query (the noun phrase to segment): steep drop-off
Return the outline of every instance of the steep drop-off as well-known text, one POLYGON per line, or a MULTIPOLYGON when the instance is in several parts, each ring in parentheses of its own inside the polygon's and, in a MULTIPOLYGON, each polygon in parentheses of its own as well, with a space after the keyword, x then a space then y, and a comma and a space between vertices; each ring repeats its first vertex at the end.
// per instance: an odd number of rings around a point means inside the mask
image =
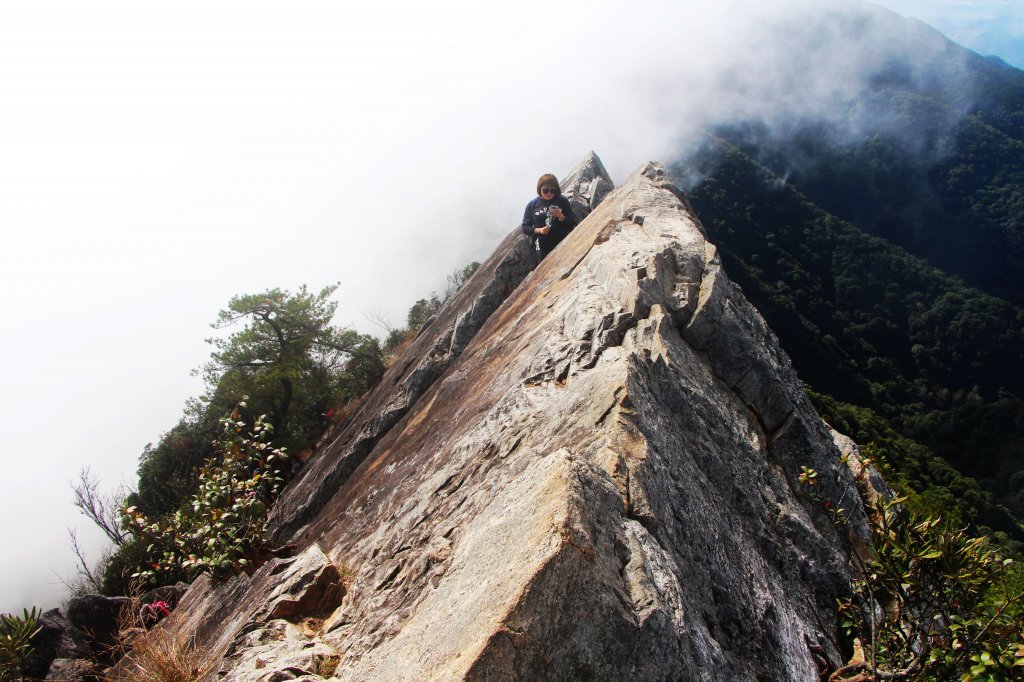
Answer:
POLYGON ((809 680, 842 658, 834 639, 834 599, 848 589, 850 553, 867 536, 863 509, 831 434, 807 402, 788 359, 759 315, 727 277, 686 202, 655 163, 644 167, 597 205, 608 177, 591 156, 566 184, 592 212, 535 270, 525 240, 515 231, 443 309, 282 498, 275 513, 279 539, 291 543, 294 553, 222 585, 199 579, 164 626, 195 638, 216 664, 208 679, 262 680, 325 676, 346 680, 660 679, 809 680), (850 523, 840 530, 798 488, 801 465, 819 470, 821 494, 846 510, 850 523))

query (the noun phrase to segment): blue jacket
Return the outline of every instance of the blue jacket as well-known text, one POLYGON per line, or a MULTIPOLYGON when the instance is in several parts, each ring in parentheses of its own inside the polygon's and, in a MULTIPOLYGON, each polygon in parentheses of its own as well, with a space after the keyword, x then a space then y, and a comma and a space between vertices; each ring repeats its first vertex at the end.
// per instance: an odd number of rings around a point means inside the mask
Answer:
POLYGON ((542 254, 546 255, 561 241, 562 241, 577 224, 570 202, 565 196, 558 196, 551 200, 546 200, 538 196, 527 204, 521 226, 523 233, 538 241, 542 254), (534 235, 533 230, 537 227, 543 227, 546 221, 548 208, 554 205, 562 209, 564 219, 560 221, 556 219, 552 221, 552 229, 548 235, 534 235))

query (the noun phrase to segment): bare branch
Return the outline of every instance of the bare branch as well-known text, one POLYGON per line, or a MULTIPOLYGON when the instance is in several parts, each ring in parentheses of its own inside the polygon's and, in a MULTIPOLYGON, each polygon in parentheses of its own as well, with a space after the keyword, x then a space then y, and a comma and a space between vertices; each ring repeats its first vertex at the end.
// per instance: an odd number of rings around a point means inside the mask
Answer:
POLYGON ((385 318, 384 313, 375 310, 369 313, 363 313, 363 317, 372 324, 382 329, 388 334, 392 333, 397 329, 390 324, 389 324, 385 318))
MULTIPOLYGON (((102 577, 98 572, 91 569, 77 540, 77 531, 72 528, 68 528, 68 533, 71 543, 73 551, 79 563, 78 576, 94 590, 98 593, 102 591, 102 577)), ((71 590, 75 589, 74 585, 62 580, 66 586, 71 590)), ((103 557, 99 563, 98 568, 102 567, 107 557, 103 557)))
POLYGON ((71 484, 74 495, 74 505, 99 528, 116 546, 123 546, 128 539, 126 533, 122 530, 120 520, 120 510, 121 504, 128 494, 124 487, 120 486, 111 493, 104 495, 99 491, 99 480, 92 475, 88 466, 82 469, 78 482, 71 484))

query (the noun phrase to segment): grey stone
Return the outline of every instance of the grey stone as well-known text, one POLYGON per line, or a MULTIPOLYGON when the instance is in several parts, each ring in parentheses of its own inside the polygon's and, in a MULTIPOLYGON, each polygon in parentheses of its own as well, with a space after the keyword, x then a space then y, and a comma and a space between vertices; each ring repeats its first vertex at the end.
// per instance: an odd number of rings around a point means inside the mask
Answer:
POLYGON ((197 579, 172 613, 156 628, 193 637, 211 663, 210 675, 220 679, 258 680, 275 671, 291 674, 286 669, 314 666, 314 657, 337 657, 337 651, 325 644, 319 644, 314 636, 324 618, 335 612, 345 592, 343 574, 314 543, 296 556, 271 559, 250 576, 244 574, 217 585, 206 574, 197 579))
POLYGON ((613 183, 602 162, 594 152, 590 151, 581 161, 560 183, 563 194, 570 200, 576 218, 581 221, 587 217, 601 202, 614 187, 613 183))
POLYGON ((489 304, 478 303, 523 241, 514 234, 403 355, 351 423, 286 494, 274 516, 299 554, 218 586, 203 578, 162 626, 195 638, 218 664, 208 680, 315 673, 305 651, 340 662, 333 676, 343 680, 623 680, 811 680, 842 658, 834 643, 834 600, 848 590, 851 557, 868 532, 855 474, 845 465, 832 434, 810 406, 788 359, 759 315, 728 279, 689 206, 658 164, 647 164, 610 195, 536 269, 505 279, 489 304), (802 465, 820 472, 814 497, 797 483, 802 465), (844 505, 850 521, 840 529, 821 501, 844 505), (344 587, 330 598, 302 596, 340 580, 344 587), (460 318, 476 330, 457 333, 460 318))
MULTIPOLYGON (((273 510, 271 519, 275 540, 284 543, 312 519, 362 462, 381 438, 401 419, 418 399, 454 361, 500 305, 516 288, 535 266, 535 257, 525 236, 515 229, 450 300, 446 302, 428 325, 423 328, 412 344, 385 374, 374 391, 353 414, 330 443, 313 457, 290 484, 273 510)), ((601 180, 601 187, 613 185, 597 154, 590 152, 561 182, 563 191, 572 201, 577 216, 581 221, 602 198, 586 194, 595 180, 601 180)))
POLYGON ((128 597, 111 597, 95 594, 87 594, 72 598, 67 607, 67 618, 85 634, 99 654, 104 649, 115 645, 119 628, 119 616, 122 610, 129 602, 128 597))
POLYGON ((183 582, 179 582, 173 585, 162 586, 151 590, 145 593, 139 601, 143 604, 151 604, 158 601, 163 601, 167 603, 172 610, 175 607, 188 589, 189 585, 183 582))
POLYGON ((44 679, 53 682, 91 682, 102 678, 100 669, 94 662, 78 658, 57 658, 52 663, 44 679))
POLYGON ((92 655, 93 651, 84 634, 57 609, 53 609, 44 613, 39 619, 40 631, 29 640, 33 650, 25 661, 24 671, 30 678, 41 678, 46 674, 55 659, 63 659, 86 658, 92 655))

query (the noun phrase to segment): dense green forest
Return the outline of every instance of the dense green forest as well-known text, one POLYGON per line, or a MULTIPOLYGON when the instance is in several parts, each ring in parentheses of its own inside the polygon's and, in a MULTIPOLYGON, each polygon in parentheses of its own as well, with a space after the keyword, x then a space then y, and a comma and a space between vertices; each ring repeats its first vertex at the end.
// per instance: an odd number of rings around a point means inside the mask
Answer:
POLYGON ((899 473, 922 491, 938 485, 957 491, 956 498, 969 501, 971 519, 1020 540, 1024 535, 1015 517, 1024 516, 1024 361, 1024 312, 1011 303, 975 289, 903 249, 825 211, 737 147, 715 138, 678 173, 701 177, 689 196, 711 240, 718 245, 727 271, 766 318, 811 389, 825 396, 818 406, 845 404, 869 410, 893 430, 886 438, 853 427, 851 435, 871 436, 865 442, 897 443, 896 434, 923 446, 918 450, 902 441, 898 450, 899 473), (949 472, 935 472, 931 453, 938 453, 960 473, 974 478, 995 497, 982 494, 962 495, 969 485, 949 472))
POLYGON ((747 121, 719 128, 716 134, 795 187, 816 206, 927 261, 973 286, 1020 306, 1024 303, 1024 292, 1017 279, 1024 270, 1024 72, 982 58, 951 44, 945 60, 932 64, 926 78, 895 65, 877 74, 863 98, 850 106, 844 126, 819 120, 793 120, 782 126, 747 121))
POLYGON ((793 118, 784 122, 737 121, 711 131, 696 151, 673 167, 712 241, 719 247, 727 272, 763 314, 780 339, 823 414, 855 438, 889 455, 891 476, 950 509, 958 503, 968 520, 1024 541, 1024 290, 1020 284, 1024 271, 1024 72, 950 44, 926 62, 885 64, 871 77, 865 90, 837 119, 793 118))

